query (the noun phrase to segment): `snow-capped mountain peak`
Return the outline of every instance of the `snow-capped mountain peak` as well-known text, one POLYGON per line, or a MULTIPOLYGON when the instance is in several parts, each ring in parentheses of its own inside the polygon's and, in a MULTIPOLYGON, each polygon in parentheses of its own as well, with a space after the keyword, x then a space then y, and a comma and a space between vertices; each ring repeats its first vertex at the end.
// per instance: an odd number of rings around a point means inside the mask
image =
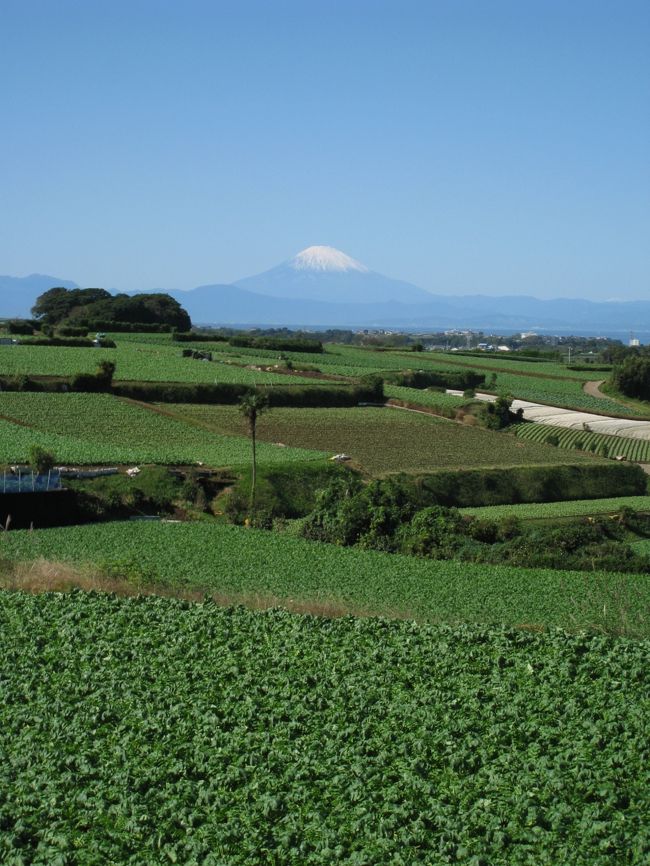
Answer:
POLYGON ((341 251, 329 246, 321 245, 307 247, 287 262, 292 269, 302 271, 339 272, 354 271, 365 273, 369 269, 362 264, 341 251))

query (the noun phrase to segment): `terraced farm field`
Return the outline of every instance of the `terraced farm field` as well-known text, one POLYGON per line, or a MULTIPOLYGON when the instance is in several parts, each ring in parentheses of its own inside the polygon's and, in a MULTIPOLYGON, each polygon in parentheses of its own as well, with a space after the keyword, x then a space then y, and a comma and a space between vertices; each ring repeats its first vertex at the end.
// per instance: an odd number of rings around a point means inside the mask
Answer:
POLYGON ((0 655, 7 661, 0 718, 0 786, 4 794, 0 859, 7 863, 136 863, 145 866, 167 862, 211 866, 470 863, 509 866, 543 863, 602 866, 618 863, 640 866, 650 857, 647 805, 649 777, 645 707, 649 685, 650 643, 557 633, 532 634, 500 627, 434 627, 382 620, 326 620, 274 611, 263 613, 162 599, 125 599, 104 595, 39 595, 0 593, 0 655))
POLYGON ((638 575, 532 569, 436 560, 310 542, 284 534, 214 523, 186 523, 132 522, 126 521, 38 530, 15 530, 1 535, 0 556, 13 560, 33 561, 40 559, 99 564, 134 580, 182 589, 196 589, 228 595, 235 601, 300 600, 338 605, 343 610, 416 618, 433 622, 468 622, 553 625, 574 629, 591 626, 618 628, 617 605, 626 605, 627 626, 633 633, 650 636, 647 612, 650 607, 650 575, 638 575))
POLYGON ((521 399, 605 414, 632 416, 636 411, 608 398, 597 398, 582 392, 583 385, 594 373, 570 370, 561 364, 512 361, 486 356, 472 357, 430 353, 379 352, 363 348, 330 344, 322 354, 296 353, 234 347, 223 341, 194 344, 173 343, 169 334, 112 334, 118 348, 104 350, 24 345, 0 347, 0 375, 73 375, 79 372, 94 372, 99 356, 116 362, 116 380, 126 380, 204 382, 279 383, 315 381, 298 375, 252 370, 240 365, 267 366, 277 364, 280 353, 298 365, 302 363, 319 368, 324 374, 353 377, 402 369, 445 370, 473 369, 497 374, 495 390, 509 393, 521 399), (181 358, 181 351, 186 345, 212 350, 216 360, 211 363, 181 358))
MULTIPOLYGON (((260 418, 258 425, 258 435, 262 441, 284 443, 293 447, 348 454, 372 474, 399 471, 430 471, 441 468, 467 468, 481 466, 512 466, 563 462, 562 453, 550 446, 519 441, 508 435, 460 425, 442 418, 396 409, 366 407, 343 409, 309 409, 275 408, 260 418)), ((161 408, 174 412, 179 418, 200 423, 222 435, 235 435, 242 432, 242 419, 236 407, 183 404, 160 404, 161 408)), ((571 455, 571 461, 576 456, 583 460, 595 459, 585 455, 571 455)))
POLYGON ((613 457, 619 455, 636 462, 650 462, 650 439, 632 438, 598 433, 563 427, 556 427, 545 424, 530 423, 519 425, 516 431, 517 436, 529 441, 548 442, 549 437, 557 437, 558 447, 568 449, 579 449, 613 457))
POLYGON ((634 410, 612 399, 594 397, 583 392, 583 383, 598 375, 588 371, 574 371, 561 364, 511 360, 483 355, 471 356, 460 356, 449 353, 440 354, 436 353, 375 352, 351 347, 331 346, 322 365, 338 357, 339 365, 335 360, 332 369, 349 370, 354 366, 356 376, 363 365, 373 366, 376 371, 406 368, 427 370, 472 369, 485 372, 488 378, 493 372, 496 376, 495 391, 509 393, 521 399, 605 414, 623 415, 634 415, 634 410), (350 366, 344 368, 344 362, 350 366))
POLYGON ((495 391, 509 393, 521 399, 599 413, 625 416, 634 415, 636 411, 612 399, 594 397, 583 392, 584 382, 597 375, 589 371, 574 371, 561 364, 551 363, 539 363, 479 355, 470 357, 444 353, 376 352, 360 348, 328 344, 326 353, 318 356, 318 366, 322 369, 350 376, 359 376, 365 373, 404 369, 418 369, 434 371, 472 369, 484 372, 489 379, 493 372, 496 376, 495 391))
POLYGON ((632 416, 636 414, 634 410, 608 398, 598 398, 583 392, 583 382, 572 380, 536 379, 529 376, 499 373, 497 377, 496 391, 505 392, 519 399, 551 405, 577 409, 583 411, 617 416, 632 416))
POLYGON ((457 396, 440 391, 433 391, 390 385, 385 385, 384 390, 385 396, 390 399, 396 400, 434 410, 452 410, 460 408, 468 402, 468 398, 457 396))
POLYGON ((523 519, 533 519, 558 518, 578 516, 585 516, 616 513, 623 508, 631 508, 639 511, 650 512, 650 495, 648 496, 636 496, 541 503, 532 503, 462 508, 461 512, 483 518, 497 520, 513 516, 523 519))
MULTIPOLYGON (((104 394, 7 392, 2 394, 2 416, 0 420, 0 462, 27 461, 31 445, 38 445, 53 452, 57 462, 97 464, 134 463, 188 464, 200 461, 209 466, 239 465, 250 461, 250 445, 240 424, 231 435, 219 435, 141 407, 137 404, 104 394)), ((257 457, 262 464, 324 459, 326 455, 298 448, 282 448, 261 442, 257 457)))
MULTIPOLYGON (((234 382, 252 385, 263 382, 264 384, 313 381, 305 378, 277 373, 268 373, 249 369, 228 362, 235 359, 224 357, 223 361, 204 362, 181 357, 182 344, 150 342, 138 342, 120 339, 121 335, 116 335, 117 349, 105 349, 22 345, 10 346, 0 346, 0 375, 70 376, 79 373, 93 373, 101 359, 112 360, 116 365, 115 380, 130 380, 210 383, 219 382, 234 382)), ((269 363, 277 363, 277 352, 274 361, 269 363)))

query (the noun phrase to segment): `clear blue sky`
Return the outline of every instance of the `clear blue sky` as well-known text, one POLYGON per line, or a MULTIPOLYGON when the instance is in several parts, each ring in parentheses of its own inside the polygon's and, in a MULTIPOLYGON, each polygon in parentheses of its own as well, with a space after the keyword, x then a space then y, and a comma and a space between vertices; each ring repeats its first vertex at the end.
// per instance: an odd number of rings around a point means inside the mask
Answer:
POLYGON ((540 297, 642 298, 650 295, 650 2, 643 0, 146 0, 2 0, 0 31, 0 273, 20 275, 38 271, 109 289, 188 288, 207 282, 228 282, 264 270, 312 244, 334 245, 378 271, 440 293, 534 294, 540 297))

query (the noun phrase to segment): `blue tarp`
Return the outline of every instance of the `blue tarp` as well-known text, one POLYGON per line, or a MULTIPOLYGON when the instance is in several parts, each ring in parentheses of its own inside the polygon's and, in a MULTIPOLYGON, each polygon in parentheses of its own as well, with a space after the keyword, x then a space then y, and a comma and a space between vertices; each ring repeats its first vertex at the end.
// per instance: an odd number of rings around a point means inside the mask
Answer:
POLYGON ((3 473, 0 476, 0 493, 17 493, 42 492, 62 489, 61 477, 58 472, 53 472, 46 474, 38 474, 30 472, 21 472, 20 474, 8 473, 3 473))

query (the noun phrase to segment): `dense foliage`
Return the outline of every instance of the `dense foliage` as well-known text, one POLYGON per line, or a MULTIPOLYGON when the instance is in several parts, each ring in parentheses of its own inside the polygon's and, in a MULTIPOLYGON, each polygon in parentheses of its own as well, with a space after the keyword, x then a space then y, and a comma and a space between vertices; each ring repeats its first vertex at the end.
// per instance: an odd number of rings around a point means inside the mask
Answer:
POLYGON ((302 536, 313 540, 347 546, 352 545, 433 558, 509 564, 524 567, 568 568, 592 571, 598 569, 650 573, 650 560, 634 551, 626 543, 626 530, 631 524, 641 535, 650 536, 650 518, 640 515, 619 514, 618 519, 580 520, 560 526, 528 526, 510 518, 499 522, 438 505, 428 506, 420 488, 416 485, 394 480, 376 481, 364 486, 353 476, 335 478, 319 496, 314 511, 302 522, 302 536))
MULTIPOLYGON (((258 377, 257 390, 265 394, 271 406, 316 407, 355 407, 361 402, 384 402, 381 379, 367 380, 358 384, 325 383, 317 384, 295 384, 285 376, 282 383, 267 382, 266 377, 258 377)), ((219 382, 212 384, 194 384, 147 382, 119 382, 113 389, 116 394, 141 400, 170 403, 211 404, 227 405, 237 403, 243 396, 251 391, 251 385, 234 382, 219 382)))
POLYGON ((68 317, 76 309, 89 306, 97 302, 110 301, 112 295, 108 291, 98 288, 76 289, 68 289, 57 287, 49 290, 39 296, 32 309, 32 315, 47 325, 57 324, 68 317))
POLYGON ((615 366, 612 380, 615 387, 627 396, 643 400, 650 401, 650 354, 641 356, 629 356, 621 363, 615 366))
POLYGON ((439 387, 460 390, 474 389, 485 384, 485 374, 470 370, 420 370, 405 370, 382 373, 385 382, 395 386, 422 389, 430 387, 439 387))
MULTIPOLYGON (((442 471, 425 475, 417 480, 421 502, 425 505, 437 504, 462 507, 531 502, 546 502, 618 496, 636 496, 646 494, 647 476, 638 465, 607 462, 593 462, 587 458, 568 465, 508 465, 505 458, 501 469, 480 468, 461 471, 442 471)), ((486 447, 492 444, 487 437, 503 442, 503 447, 512 449, 512 437, 484 431, 476 431, 484 434, 486 447)), ((518 451, 514 451, 512 458, 515 462, 518 451)))
POLYGON ((112 295, 104 289, 76 289, 52 288, 38 297, 31 313, 38 319, 49 325, 58 324, 64 320, 73 325, 88 324, 96 320, 132 323, 163 324, 187 331, 192 325, 188 314, 175 299, 165 293, 138 294, 130 296, 125 294, 112 295))
MULTIPOLYGON (((99 338, 95 340, 88 339, 84 337, 72 335, 68 336, 63 335, 59 336, 48 336, 35 338, 25 341, 28 346, 51 346, 81 348, 116 348, 116 344, 112 339, 104 338, 99 338)), ((71 331, 82 330, 87 332, 86 329, 66 328, 60 330, 71 331)))
POLYGON ((276 611, 263 614, 159 599, 126 599, 97 595, 40 595, 0 594, 0 650, 3 659, 0 784, 0 860, 12 864, 180 863, 219 866, 374 864, 488 863, 492 866, 570 863, 574 866, 642 865, 650 858, 646 803, 649 787, 647 699, 650 650, 648 643, 551 632, 537 635, 499 627, 425 627, 406 622, 300 617, 276 611))
POLYGON ((316 353, 319 354, 323 352, 323 345, 321 341, 316 339, 311 338, 268 337, 262 337, 240 334, 230 338, 229 342, 231 346, 286 352, 316 353))

